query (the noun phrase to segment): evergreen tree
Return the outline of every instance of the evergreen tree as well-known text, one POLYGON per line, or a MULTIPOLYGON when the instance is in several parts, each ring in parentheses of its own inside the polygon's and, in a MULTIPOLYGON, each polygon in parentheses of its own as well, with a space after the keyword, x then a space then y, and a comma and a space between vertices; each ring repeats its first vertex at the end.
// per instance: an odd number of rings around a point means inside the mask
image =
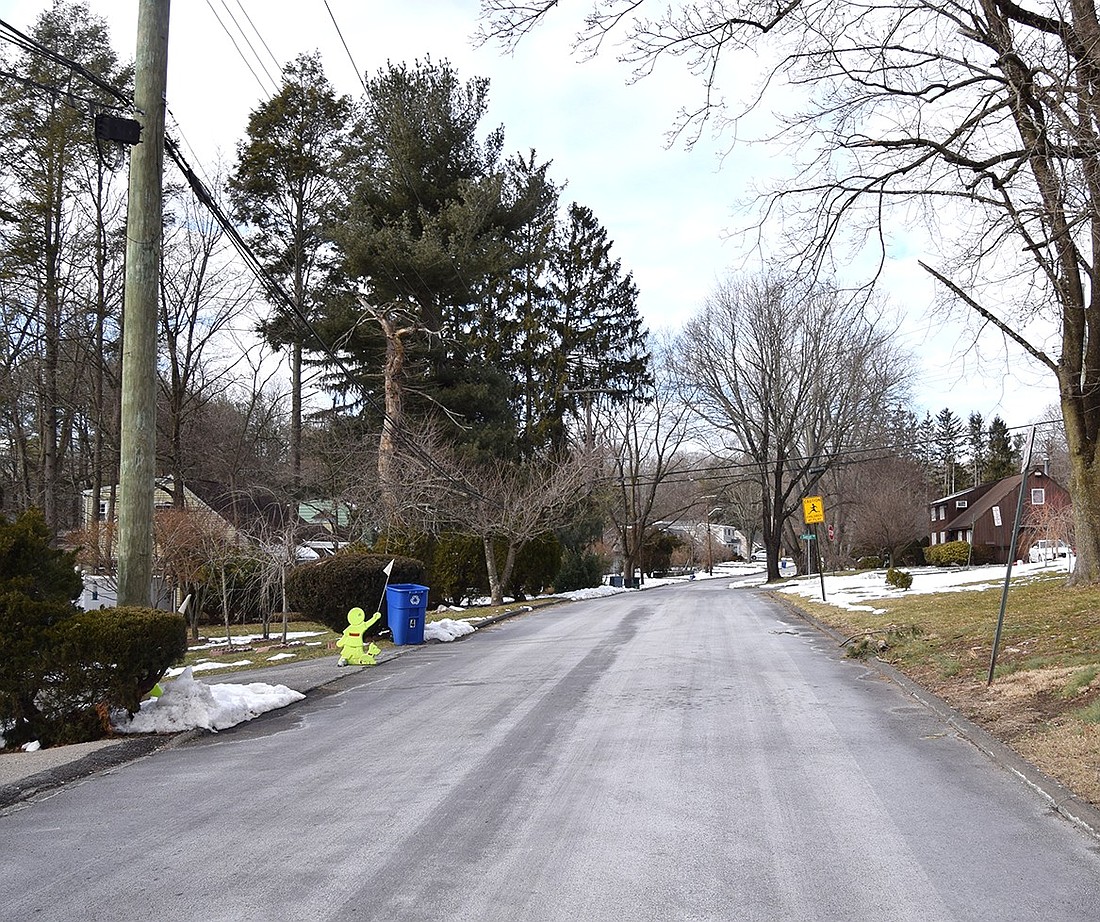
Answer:
POLYGON ((941 479, 943 493, 948 494, 955 492, 957 480, 956 467, 964 432, 963 424, 958 416, 948 408, 944 408, 935 416, 935 450, 934 457, 941 479))
POLYGON ((987 462, 988 446, 987 435, 983 418, 980 413, 974 412, 969 415, 967 427, 967 437, 971 485, 976 486, 984 482, 987 462))
MULTIPOLYGON (((236 168, 229 187, 237 217, 252 226, 251 241, 271 274, 285 285, 300 315, 312 316, 319 296, 318 291, 330 270, 330 251, 322 228, 334 210, 338 187, 334 166, 352 108, 348 97, 338 97, 325 76, 318 54, 300 56, 284 68, 280 92, 251 112, 246 139, 238 145, 236 168)), ((300 318, 279 304, 263 329, 272 344, 291 347, 291 413, 290 458, 293 482, 299 481, 301 468, 303 347, 309 336, 300 318)))
MULTIPOLYGON (((612 241, 591 210, 573 202, 559 231, 559 241, 551 267, 550 289, 557 312, 554 325, 558 340, 552 359, 556 373, 552 421, 559 420, 568 413, 575 415, 603 395, 617 403, 640 392, 651 381, 646 331, 637 308, 638 291, 631 274, 622 272, 621 261, 610 256, 612 241)), ((552 447, 562 448, 561 436, 550 439, 552 447)))
POLYGON ((996 480, 1013 475, 1019 471, 1021 460, 1019 447, 1012 438, 1005 422, 996 415, 989 425, 988 458, 986 474, 988 480, 996 480))

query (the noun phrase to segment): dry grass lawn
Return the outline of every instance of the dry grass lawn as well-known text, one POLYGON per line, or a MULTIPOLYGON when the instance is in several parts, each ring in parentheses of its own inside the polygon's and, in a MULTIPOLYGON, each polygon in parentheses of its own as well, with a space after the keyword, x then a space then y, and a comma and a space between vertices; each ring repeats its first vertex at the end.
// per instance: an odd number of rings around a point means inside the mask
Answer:
POLYGON ((855 655, 875 654, 942 698, 1084 799, 1100 807, 1100 588, 1067 588, 1064 575, 1014 581, 1009 597, 994 683, 987 687, 989 661, 1001 597, 1000 589, 891 597, 874 603, 887 614, 852 612, 793 596, 782 596, 853 639, 846 647, 855 655))

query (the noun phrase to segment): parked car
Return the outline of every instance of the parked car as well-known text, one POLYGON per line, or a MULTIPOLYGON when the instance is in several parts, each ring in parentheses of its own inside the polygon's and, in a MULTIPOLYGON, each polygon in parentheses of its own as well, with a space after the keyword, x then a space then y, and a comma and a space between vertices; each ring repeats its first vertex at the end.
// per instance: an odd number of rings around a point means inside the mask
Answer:
POLYGON ((1033 544, 1029 550, 1028 557, 1030 563, 1038 563, 1067 557, 1072 553, 1072 549, 1067 544, 1060 540, 1052 540, 1042 539, 1033 544))
POLYGON ((767 551, 763 548, 756 548, 751 555, 751 560, 755 562, 766 562, 767 558, 767 551))

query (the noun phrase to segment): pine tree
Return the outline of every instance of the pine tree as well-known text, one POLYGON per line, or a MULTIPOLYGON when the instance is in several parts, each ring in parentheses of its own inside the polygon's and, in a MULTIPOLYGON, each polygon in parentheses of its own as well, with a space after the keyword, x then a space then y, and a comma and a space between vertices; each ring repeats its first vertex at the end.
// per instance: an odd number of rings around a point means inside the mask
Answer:
POLYGON ((984 482, 988 450, 987 435, 982 414, 973 411, 968 418, 967 431, 967 439, 971 480, 971 485, 976 486, 984 482))
POLYGON ((956 467, 964 432, 963 424, 958 416, 948 408, 944 408, 935 416, 935 460, 941 476, 943 492, 948 495, 956 491, 957 476, 956 467))
POLYGON ((1018 472, 1021 460, 1019 448, 1014 442, 1009 432, 1006 424, 999 416, 995 416, 989 425, 988 458, 986 470, 988 480, 996 480, 1013 475, 1018 472))
POLYGON ((350 99, 337 96, 324 74, 318 54, 302 55, 284 67, 280 92, 251 112, 246 139, 238 145, 236 168, 229 187, 237 217, 252 226, 251 242, 274 277, 283 282, 295 304, 296 313, 279 306, 263 328, 272 344, 291 347, 291 418, 290 457, 292 481, 299 481, 301 467, 303 346, 310 338, 300 318, 313 315, 321 287, 331 269, 330 254, 323 228, 334 210, 339 185, 334 167, 351 110, 350 99))

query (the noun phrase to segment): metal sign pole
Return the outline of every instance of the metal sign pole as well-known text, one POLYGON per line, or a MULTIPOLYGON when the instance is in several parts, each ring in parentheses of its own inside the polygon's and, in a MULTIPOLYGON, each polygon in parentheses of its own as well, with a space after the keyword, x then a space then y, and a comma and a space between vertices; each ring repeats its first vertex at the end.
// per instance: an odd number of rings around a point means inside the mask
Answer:
POLYGON ((820 580, 822 601, 826 602, 826 596, 824 580, 824 564, 823 555, 818 540, 818 529, 817 524, 814 525, 815 547, 815 553, 817 553, 818 569, 820 580))
POLYGON ((1027 485, 1036 428, 1032 426, 1027 439, 1021 471, 1021 480, 1015 518, 1009 552, 1000 608, 991 655, 987 681, 987 686, 992 684, 998 651, 1006 609, 1010 580, 1020 530, 1025 489, 1027 485))

